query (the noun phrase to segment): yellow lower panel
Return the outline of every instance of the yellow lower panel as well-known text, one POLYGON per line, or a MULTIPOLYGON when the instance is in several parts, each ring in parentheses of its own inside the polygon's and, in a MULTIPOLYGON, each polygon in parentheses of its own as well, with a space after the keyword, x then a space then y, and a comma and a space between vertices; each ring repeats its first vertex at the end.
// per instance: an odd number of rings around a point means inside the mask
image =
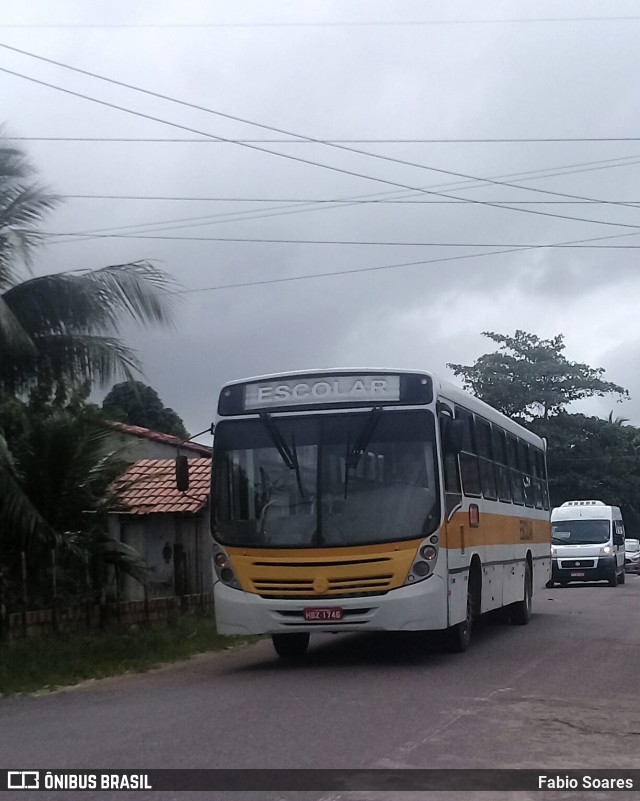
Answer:
POLYGON ((247 592, 265 596, 316 597, 328 597, 385 592, 403 585, 414 559, 421 540, 413 540, 400 543, 341 548, 297 549, 261 549, 227 548, 233 569, 243 590, 247 592))

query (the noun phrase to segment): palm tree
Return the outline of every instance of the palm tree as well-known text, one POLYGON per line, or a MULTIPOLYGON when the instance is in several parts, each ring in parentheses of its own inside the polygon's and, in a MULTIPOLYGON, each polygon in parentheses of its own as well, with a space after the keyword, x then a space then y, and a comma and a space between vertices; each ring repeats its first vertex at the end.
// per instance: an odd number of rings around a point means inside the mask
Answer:
MULTIPOLYGON (((89 591, 94 598, 99 598, 108 580, 119 574, 128 574, 141 581, 146 579, 146 569, 140 556, 127 545, 112 538, 109 534, 107 519, 110 512, 118 507, 119 487, 113 481, 126 467, 122 449, 110 430, 105 429, 98 408, 86 403, 85 392, 73 392, 65 402, 34 397, 28 403, 18 402, 13 421, 12 439, 18 445, 9 470, 0 470, 0 488, 8 491, 6 496, 15 504, 14 525, 0 525, 0 555, 9 589, 16 588, 20 582, 21 554, 25 553, 30 600, 33 604, 51 602, 50 552, 55 548, 59 562, 58 592, 79 597, 89 591), (2 487, 2 476, 13 485, 2 487), (86 587, 88 578, 92 586, 86 587)), ((0 521, 7 523, 10 512, 0 499, 0 521)))
MULTIPOLYGON (((78 270, 36 277, 33 272, 33 260, 43 236, 37 227, 58 202, 56 197, 32 178, 33 171, 23 151, 0 138, 0 540, 0 551, 20 545, 34 555, 65 535, 68 542, 76 541, 87 526, 78 527, 78 513, 95 507, 97 500, 93 495, 100 482, 87 485, 84 479, 104 475, 107 465, 99 461, 87 472, 98 451, 99 434, 94 431, 63 472, 61 462, 65 441, 72 442, 68 408, 61 417, 47 414, 41 419, 42 430, 27 441, 11 435, 9 407, 21 404, 20 397, 29 392, 62 399, 83 384, 107 384, 116 376, 131 379, 140 366, 137 357, 118 336, 119 327, 130 320, 143 325, 171 323, 175 295, 171 278, 148 262, 117 264, 94 270, 78 270), (47 458, 31 459, 33 449, 46 442, 57 443, 47 458), (63 475, 67 475, 65 494, 55 484, 63 475)), ((94 541, 103 543, 105 553, 112 559, 118 548, 94 531, 94 541)), ((34 419, 30 431, 36 431, 34 419)))
POLYGON ((129 320, 142 324, 168 324, 171 319, 174 298, 173 282, 167 274, 145 261, 113 265, 95 270, 79 270, 35 277, 30 271, 35 249, 42 239, 37 227, 47 213, 55 207, 57 198, 29 178, 31 171, 23 152, 7 143, 0 143, 0 392, 11 395, 24 391, 43 381, 55 384, 88 380, 103 385, 120 376, 130 379, 140 366, 135 354, 117 335, 119 326, 129 320))

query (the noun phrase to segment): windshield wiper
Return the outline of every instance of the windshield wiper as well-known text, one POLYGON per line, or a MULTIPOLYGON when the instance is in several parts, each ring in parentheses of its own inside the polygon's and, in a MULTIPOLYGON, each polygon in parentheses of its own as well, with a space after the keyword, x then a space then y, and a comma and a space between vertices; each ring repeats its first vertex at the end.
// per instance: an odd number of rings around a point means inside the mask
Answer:
POLYGON ((297 484, 302 498, 304 494, 300 473, 299 463, 297 453, 295 442, 295 435, 292 435, 292 446, 290 448, 269 412, 261 412, 260 418, 269 433, 274 445, 278 451, 285 465, 290 469, 295 470, 297 484))
POLYGON ((359 434, 354 443, 353 447, 349 447, 349 441, 347 438, 347 444, 345 460, 344 495, 345 501, 348 493, 348 488, 349 470, 357 467, 364 452, 370 441, 382 413, 382 408, 376 407, 371 409, 359 434))

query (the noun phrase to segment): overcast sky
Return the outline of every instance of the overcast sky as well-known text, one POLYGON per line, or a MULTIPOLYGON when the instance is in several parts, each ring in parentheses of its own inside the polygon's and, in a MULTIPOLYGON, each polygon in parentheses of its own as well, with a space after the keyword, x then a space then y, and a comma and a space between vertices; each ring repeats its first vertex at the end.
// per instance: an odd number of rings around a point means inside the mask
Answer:
POLYGON ((525 330, 546 337, 564 333, 567 358, 606 368, 606 378, 629 388, 632 400, 619 405, 611 398, 581 404, 576 409, 605 416, 612 410, 640 425, 640 271, 637 266, 640 243, 640 108, 638 104, 640 11, 635 0, 539 0, 535 4, 516 0, 311 0, 124 3, 120 0, 3 0, 0 43, 211 110, 198 110, 108 83, 0 47, 0 67, 158 119, 153 121, 0 71, 5 131, 22 141, 44 182, 61 195, 143 196, 202 200, 68 198, 43 226, 53 234, 101 231, 101 238, 53 237, 36 264, 38 274, 150 258, 173 275, 189 293, 182 295, 175 331, 126 332, 145 365, 145 378, 183 418, 190 431, 202 430, 213 419, 219 387, 233 378, 297 369, 364 366, 428 369, 452 379, 445 363, 470 363, 494 347, 480 332, 525 330), (342 145, 413 164, 406 165, 309 141, 237 144, 208 139, 257 140, 290 137, 211 113, 218 112, 315 140, 389 140, 342 145), (495 250, 598 239, 599 249, 540 248, 497 254, 495 250), (53 141, 54 137, 196 139, 201 142, 53 141), (364 272, 215 290, 224 285, 356 270, 364 272), (344 244, 224 242, 212 238, 339 241, 344 244), (523 139, 630 139, 626 141, 464 142, 450 140, 523 139), (449 173, 516 184, 511 187, 458 177, 449 173), (355 198, 373 203, 310 203, 355 198))

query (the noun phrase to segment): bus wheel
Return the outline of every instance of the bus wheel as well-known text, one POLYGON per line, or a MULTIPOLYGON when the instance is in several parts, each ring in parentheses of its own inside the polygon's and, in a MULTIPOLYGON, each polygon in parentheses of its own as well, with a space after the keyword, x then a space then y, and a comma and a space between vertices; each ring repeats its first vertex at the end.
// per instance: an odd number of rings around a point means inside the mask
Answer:
POLYGON ((517 625, 525 625, 529 623, 531 615, 532 599, 532 577, 530 564, 526 564, 524 579, 524 599, 511 605, 511 618, 513 623, 517 625))
POLYGON ((301 633, 272 634, 272 642, 276 652, 280 658, 286 661, 296 661, 301 659, 306 653, 308 648, 310 636, 306 631, 301 633))
POLYGON ((618 565, 614 566, 613 572, 609 580, 609 586, 613 587, 617 587, 618 585, 618 581, 617 566, 618 565))
POLYGON ((549 588, 554 588, 555 584, 555 581, 551 580, 549 580, 546 584, 546 588, 551 589, 549 588))
POLYGON ((466 618, 462 621, 450 627, 445 630, 445 640, 447 650, 453 653, 461 653, 466 651, 469 647, 474 614, 474 605, 472 592, 472 588, 469 586, 467 597, 467 607, 466 618))

